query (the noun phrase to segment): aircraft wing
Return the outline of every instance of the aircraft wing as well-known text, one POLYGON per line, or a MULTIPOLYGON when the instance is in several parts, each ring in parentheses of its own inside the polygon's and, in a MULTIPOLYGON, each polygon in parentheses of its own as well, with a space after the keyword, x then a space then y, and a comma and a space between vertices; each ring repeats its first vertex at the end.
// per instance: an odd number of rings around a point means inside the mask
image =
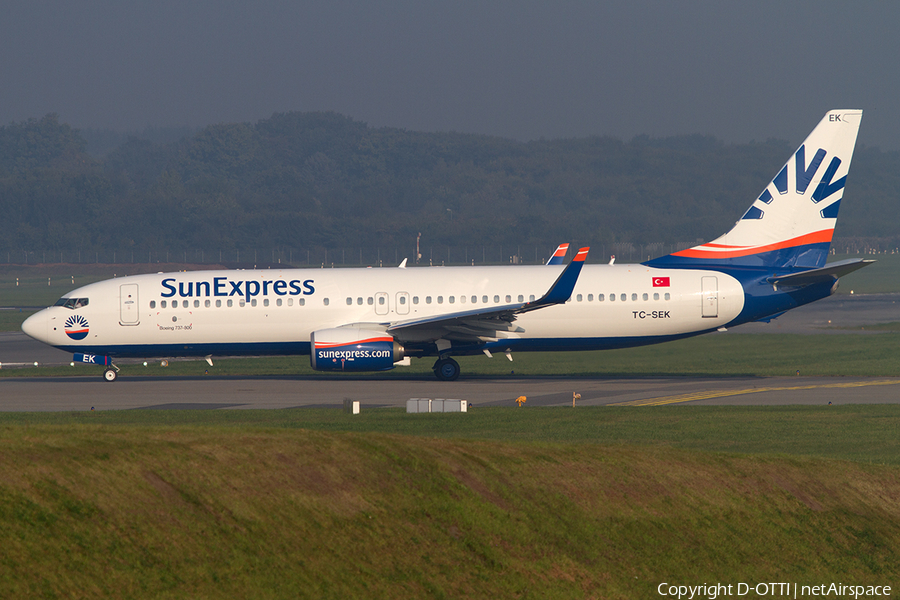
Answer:
POLYGON ((521 314, 564 303, 570 298, 590 248, 582 248, 541 298, 531 302, 517 303, 458 312, 396 322, 387 327, 386 332, 401 338, 425 336, 430 337, 440 337, 495 338, 498 331, 523 331, 511 323, 521 314))
POLYGON ((796 286, 800 287, 804 286, 833 280, 876 262, 874 260, 864 259, 848 259, 828 264, 821 268, 785 275, 771 277, 766 280, 776 286, 796 286))

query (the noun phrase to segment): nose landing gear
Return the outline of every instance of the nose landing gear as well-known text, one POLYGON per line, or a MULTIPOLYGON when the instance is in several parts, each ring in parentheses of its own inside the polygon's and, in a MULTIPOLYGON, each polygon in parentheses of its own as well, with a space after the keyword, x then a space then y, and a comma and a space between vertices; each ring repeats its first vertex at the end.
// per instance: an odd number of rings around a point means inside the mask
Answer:
POLYGON ((118 373, 119 369, 114 365, 112 365, 104 371, 103 376, 104 380, 108 382, 114 382, 118 377, 118 373))

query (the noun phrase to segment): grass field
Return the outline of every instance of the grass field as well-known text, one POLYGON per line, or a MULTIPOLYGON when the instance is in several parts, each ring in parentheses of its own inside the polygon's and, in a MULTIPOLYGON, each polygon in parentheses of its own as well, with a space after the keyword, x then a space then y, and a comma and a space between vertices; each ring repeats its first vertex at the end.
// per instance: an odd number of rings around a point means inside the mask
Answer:
POLYGON ((4 420, 0 427, 0 526, 4 541, 0 564, 0 597, 133 598, 649 598, 660 583, 791 581, 805 586, 833 582, 895 586, 900 569, 900 466, 791 455, 727 453, 660 441, 659 434, 701 448, 711 428, 722 441, 752 422, 782 422, 784 427, 752 442, 758 448, 799 431, 799 447, 828 446, 827 436, 851 419, 860 426, 837 436, 832 445, 851 448, 854 434, 867 429, 867 439, 896 445, 896 430, 889 440, 885 428, 895 417, 884 410, 827 411, 823 408, 798 413, 738 411, 739 417, 715 411, 615 409, 496 409, 464 415, 410 415, 385 409, 354 417, 334 411, 271 411, 223 426, 218 415, 241 418, 240 411, 169 414, 181 424, 162 424, 132 410, 132 423, 110 421, 107 413, 70 416, 69 425, 4 420), (582 431, 579 442, 514 441, 521 431, 582 431), (583 433, 592 430, 637 432, 631 443, 594 443, 583 433), (392 426, 424 435, 384 434, 392 426), (432 434, 439 428, 457 431, 438 438, 432 434), (271 419, 282 419, 280 426, 260 426, 271 419), (701 434, 691 441, 687 429, 701 434))
POLYGON ((509 442, 580 444, 619 444, 752 454, 773 454, 847 460, 900 466, 900 405, 848 405, 840 406, 674 406, 637 409, 630 407, 526 408, 474 408, 467 414, 426 415, 408 414, 402 409, 368 409, 353 417, 335 409, 153 411, 147 410, 58 413, 0 413, 0 427, 70 426, 118 427, 185 427, 297 429, 375 434, 398 434, 423 437, 475 439, 509 442))

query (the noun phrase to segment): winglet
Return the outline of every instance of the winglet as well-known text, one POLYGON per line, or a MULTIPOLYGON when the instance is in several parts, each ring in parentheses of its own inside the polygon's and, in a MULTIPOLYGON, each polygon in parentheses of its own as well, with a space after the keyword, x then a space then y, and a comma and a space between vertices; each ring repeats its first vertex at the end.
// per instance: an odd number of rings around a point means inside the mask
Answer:
POLYGON ((554 265, 563 264, 564 259, 569 247, 569 243, 564 243, 559 245, 551 257, 546 264, 549 265, 554 265))
POLYGON ((580 249, 574 258, 566 267, 544 296, 537 300, 526 304, 520 309, 514 312, 520 313, 527 312, 553 304, 562 304, 569 300, 571 296, 589 251, 589 247, 585 247, 580 249))

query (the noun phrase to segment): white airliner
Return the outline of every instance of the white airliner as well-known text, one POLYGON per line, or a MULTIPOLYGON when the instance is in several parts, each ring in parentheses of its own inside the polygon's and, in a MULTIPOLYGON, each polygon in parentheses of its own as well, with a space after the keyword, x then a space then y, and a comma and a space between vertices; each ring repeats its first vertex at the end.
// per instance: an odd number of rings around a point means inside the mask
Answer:
POLYGON ((40 341, 73 353, 76 361, 107 366, 103 376, 110 382, 117 378, 116 357, 204 357, 250 355, 310 355, 312 368, 325 371, 378 371, 409 363, 409 357, 438 357, 433 368, 439 380, 456 380, 461 370, 452 356, 530 351, 610 349, 659 343, 775 317, 790 309, 831 295, 839 277, 873 261, 847 260, 825 265, 862 114, 862 110, 835 110, 828 113, 730 231, 714 241, 639 264, 584 264, 589 249, 583 247, 568 265, 513 266, 404 268, 399 268, 206 271, 138 275, 94 283, 78 289, 24 321, 23 332, 40 341))

